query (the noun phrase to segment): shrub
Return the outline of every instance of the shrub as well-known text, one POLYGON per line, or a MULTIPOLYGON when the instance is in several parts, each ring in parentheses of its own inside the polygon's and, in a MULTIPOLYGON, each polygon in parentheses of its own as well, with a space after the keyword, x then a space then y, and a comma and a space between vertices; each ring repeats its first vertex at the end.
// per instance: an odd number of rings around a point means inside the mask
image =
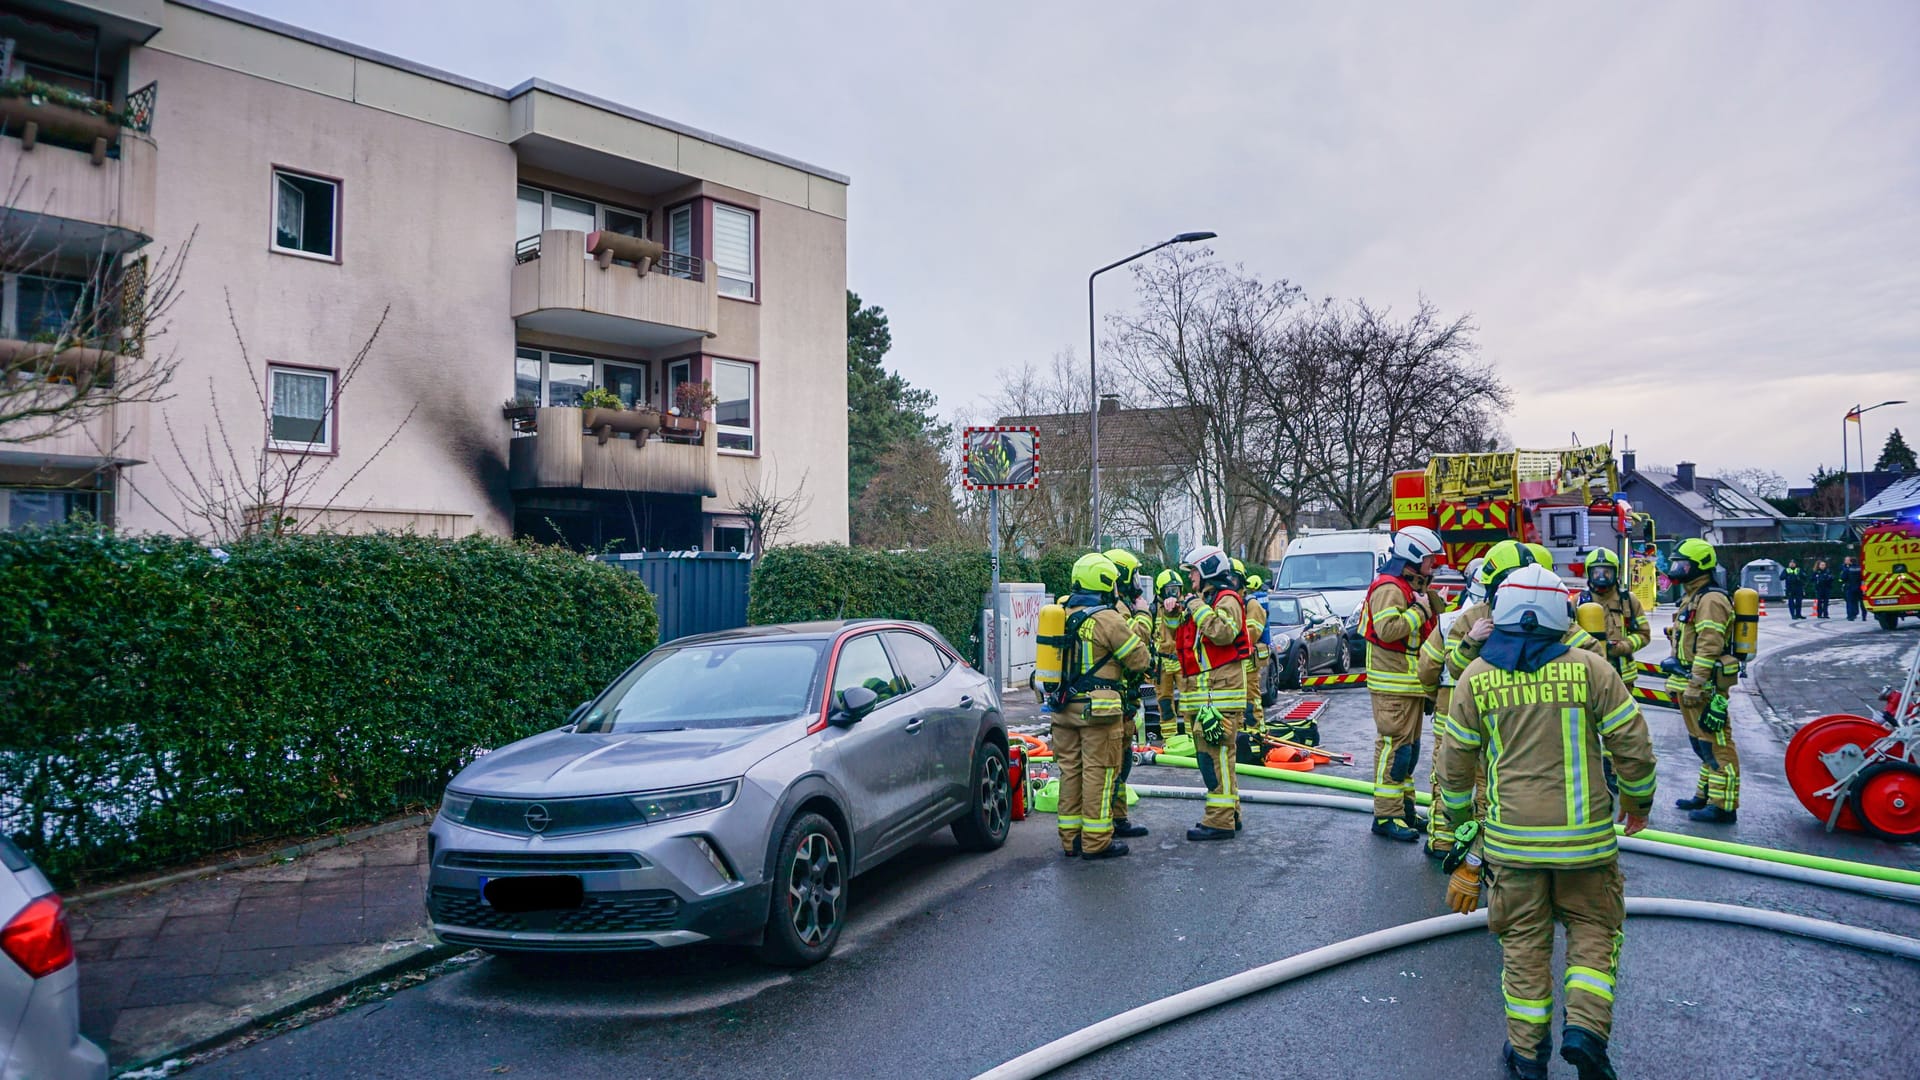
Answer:
POLYGON ((70 529, 0 534, 0 744, 0 824, 56 879, 68 881, 176 863, 235 845, 365 822, 430 802, 478 748, 490 748, 553 726, 655 643, 656 623, 651 598, 637 577, 566 552, 477 537, 451 542, 412 536, 326 536, 255 540, 212 551, 183 540, 70 529))

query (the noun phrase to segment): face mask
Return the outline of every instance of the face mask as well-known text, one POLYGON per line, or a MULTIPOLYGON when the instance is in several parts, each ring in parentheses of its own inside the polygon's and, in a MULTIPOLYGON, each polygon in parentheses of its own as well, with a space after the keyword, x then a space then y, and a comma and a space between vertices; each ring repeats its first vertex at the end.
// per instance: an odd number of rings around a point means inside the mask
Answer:
POLYGON ((1604 590, 1613 588, 1617 584, 1617 580, 1611 570, 1596 570, 1588 575, 1589 584, 1594 588, 1604 590))

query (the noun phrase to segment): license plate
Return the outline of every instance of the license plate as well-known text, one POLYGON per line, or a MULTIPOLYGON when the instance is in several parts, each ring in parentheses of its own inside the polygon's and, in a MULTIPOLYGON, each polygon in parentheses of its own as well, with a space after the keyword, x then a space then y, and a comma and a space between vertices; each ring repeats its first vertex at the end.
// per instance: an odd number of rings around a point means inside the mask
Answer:
POLYGON ((582 880, 578 875, 531 875, 496 878, 481 878, 480 891, 483 904, 505 913, 520 913, 577 909, 581 906, 584 896, 582 880))

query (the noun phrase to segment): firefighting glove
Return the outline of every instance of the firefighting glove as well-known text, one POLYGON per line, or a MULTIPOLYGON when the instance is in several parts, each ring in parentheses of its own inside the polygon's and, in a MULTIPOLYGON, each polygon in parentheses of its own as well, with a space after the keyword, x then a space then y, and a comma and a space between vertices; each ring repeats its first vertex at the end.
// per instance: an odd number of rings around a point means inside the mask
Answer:
POLYGON ((1680 701, 1683 706, 1690 709, 1700 708, 1707 700, 1705 688, 1698 683, 1691 683, 1680 693, 1680 701))
POLYGON ((1462 865, 1471 853, 1471 845, 1477 839, 1480 829, 1479 820, 1470 820, 1454 829, 1454 845, 1442 860, 1441 869, 1446 872, 1451 873, 1462 865))
POLYGON ((1726 730, 1730 725, 1728 697, 1724 694, 1716 692, 1707 702, 1706 707, 1699 720, 1701 729, 1711 734, 1717 734, 1726 730))
POLYGON ((1227 741, 1226 728, 1223 715, 1217 708, 1206 707, 1196 713, 1195 719, 1203 739, 1211 745, 1224 745, 1227 741))
POLYGON ((1469 854, 1463 863, 1453 870, 1448 881, 1446 896, 1449 907, 1457 914, 1470 914, 1480 906, 1481 860, 1477 855, 1469 854))

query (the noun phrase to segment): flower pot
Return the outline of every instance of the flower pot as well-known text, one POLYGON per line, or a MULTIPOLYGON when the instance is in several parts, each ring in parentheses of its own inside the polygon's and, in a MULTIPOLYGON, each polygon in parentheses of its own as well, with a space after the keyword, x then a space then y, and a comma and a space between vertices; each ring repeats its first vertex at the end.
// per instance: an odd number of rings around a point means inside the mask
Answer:
POLYGON ((111 369, 116 353, 97 348, 71 344, 63 347, 50 343, 32 342, 15 339, 0 339, 0 363, 24 372, 39 372, 49 377, 76 380, 83 376, 96 377, 111 369))
POLYGON ((697 435, 701 433, 703 425, 703 420, 672 414, 665 414, 661 417, 663 425, 666 430, 687 434, 697 435))
POLYGON ((106 149, 118 141, 120 128, 117 122, 84 110, 31 96, 0 96, 0 122, 4 122, 9 132, 18 134, 25 149, 32 150, 42 135, 52 135, 63 140, 92 146, 93 164, 98 165, 104 161, 106 149))
POLYGON ((533 432, 537 430, 537 407, 532 405, 503 405, 503 416, 509 420, 516 432, 533 432))
POLYGON ((602 408, 583 408, 583 427, 598 436, 599 443, 603 444, 615 433, 631 435, 638 438, 661 427, 662 417, 658 412, 651 410, 618 410, 602 408))

